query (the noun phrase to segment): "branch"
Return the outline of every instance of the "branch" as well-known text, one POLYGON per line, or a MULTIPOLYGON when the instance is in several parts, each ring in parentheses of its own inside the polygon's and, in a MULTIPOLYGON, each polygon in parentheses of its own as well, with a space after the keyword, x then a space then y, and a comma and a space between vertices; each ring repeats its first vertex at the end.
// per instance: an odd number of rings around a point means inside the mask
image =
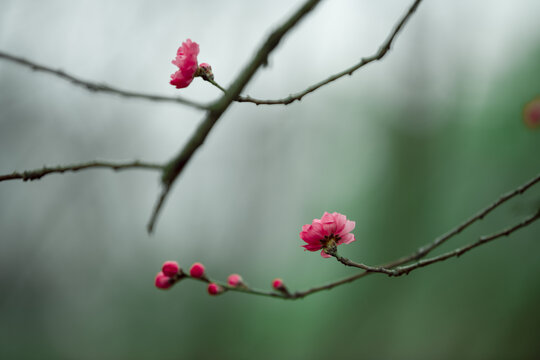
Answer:
POLYGON ((261 65, 267 63, 268 56, 277 46, 286 33, 290 30, 306 15, 313 10, 320 0, 308 0, 284 23, 270 34, 266 40, 248 64, 221 98, 210 109, 206 117, 192 136, 188 142, 174 158, 170 161, 165 170, 162 178, 163 188, 153 211, 147 228, 149 233, 152 233, 159 213, 168 195, 173 184, 195 152, 202 144, 215 124, 231 104, 239 95, 261 65))
POLYGON ((435 257, 419 261, 410 265, 391 269, 396 266, 391 263, 378 267, 372 267, 362 264, 355 263, 348 259, 337 256, 337 260, 348 266, 358 267, 366 271, 347 278, 321 286, 298 292, 292 294, 292 299, 302 298, 317 292, 324 290, 329 290, 340 285, 351 282, 374 273, 382 273, 395 277, 409 274, 413 270, 433 264, 454 257, 458 257, 467 252, 483 244, 504 236, 508 236, 514 232, 531 224, 540 218, 540 210, 528 217, 519 223, 494 234, 487 236, 480 237, 480 239, 463 247, 454 250, 435 257))
POLYGON ((222 282, 215 281, 208 278, 195 278, 183 273, 180 277, 175 278, 175 282, 185 277, 201 281, 207 283, 215 283, 222 287, 225 291, 235 291, 253 295, 280 298, 286 300, 297 300, 318 292, 331 289, 344 284, 349 283, 374 273, 383 273, 395 277, 407 275, 412 271, 453 257, 458 257, 467 252, 483 244, 504 236, 508 236, 514 232, 531 224, 540 218, 540 209, 536 213, 528 217, 519 223, 494 234, 482 237, 478 240, 465 246, 432 258, 422 260, 410 265, 392 269, 390 264, 379 267, 373 267, 351 261, 336 254, 335 256, 337 260, 348 266, 356 267, 365 270, 365 271, 347 278, 303 291, 299 291, 294 293, 285 292, 277 293, 251 288, 247 286, 239 287, 232 287, 222 282))
POLYGON ((86 163, 75 164, 64 166, 48 167, 44 167, 41 169, 24 171, 22 172, 14 172, 10 174, 0 175, 0 181, 16 180, 19 179, 25 181, 31 181, 40 179, 44 176, 53 173, 78 172, 78 171, 93 168, 108 168, 117 171, 131 169, 138 169, 161 170, 163 169, 163 165, 138 161, 136 161, 125 163, 118 163, 102 161, 94 161, 86 163))
POLYGON ((391 47, 395 38, 418 7, 422 0, 416 0, 397 24, 389 36, 381 46, 376 54, 366 58, 362 58, 360 62, 341 72, 335 74, 324 80, 317 83, 298 93, 289 95, 288 97, 272 100, 266 100, 256 99, 249 96, 239 96, 235 101, 242 102, 250 102, 259 105, 273 105, 280 104, 287 105, 295 101, 299 101, 308 94, 313 92, 321 87, 326 85, 346 75, 352 75, 357 70, 372 62, 380 60, 384 57, 391 47))
MULTIPOLYGON (((0 51, 0 58, 28 67, 34 70, 48 73, 64 79, 77 86, 83 87, 90 91, 114 94, 128 98, 135 98, 161 102, 171 102, 178 103, 203 110, 209 109, 205 105, 189 100, 178 97, 173 97, 128 91, 111 87, 107 85, 83 80, 61 70, 52 68, 0 51)), ((253 98, 249 96, 241 96, 238 94, 233 101, 240 102, 249 102, 258 105, 276 105, 278 104, 287 105, 295 101, 300 101, 306 95, 346 75, 352 75, 355 71, 368 64, 382 59, 390 49, 393 44, 394 40, 409 19, 416 10, 422 0, 416 0, 395 27, 393 31, 381 46, 378 52, 370 57, 362 58, 359 63, 341 72, 335 74, 326 79, 315 84, 300 92, 281 99, 267 100, 253 98)), ((218 83, 205 79, 221 90, 225 91, 218 83)))
POLYGON ((488 236, 483 236, 478 240, 465 246, 429 259, 422 260, 410 265, 397 268, 392 276, 397 276, 406 275, 413 270, 430 265, 434 263, 440 262, 453 257, 458 257, 467 252, 481 245, 492 241, 503 236, 507 236, 520 229, 527 226, 540 218, 540 208, 536 213, 528 217, 519 223, 512 226, 501 231, 488 236))
MULTIPOLYGON (((296 300, 324 290, 329 290, 338 286, 355 281, 368 275, 375 273, 382 273, 394 277, 405 275, 416 269, 428 266, 432 264, 446 260, 453 257, 458 257, 467 252, 479 246, 504 236, 508 236, 518 230, 531 224, 540 218, 540 208, 535 213, 529 216, 518 223, 503 230, 487 236, 482 236, 478 240, 467 245, 437 256, 427 259, 418 261, 412 264, 404 266, 400 266, 405 258, 394 261, 384 265, 374 267, 359 263, 354 262, 338 255, 335 249, 332 248, 324 250, 345 265, 362 269, 364 271, 331 283, 292 293, 287 290, 280 292, 269 292, 252 288, 244 284, 242 287, 232 287, 222 282, 212 281, 208 277, 198 278, 194 278, 186 274, 182 273, 174 279, 175 282, 184 277, 190 278, 208 283, 213 282, 219 285, 225 290, 236 291, 254 295, 264 296, 284 299, 285 300, 296 300)), ((540 181, 540 175, 520 187, 502 196, 492 204, 450 232, 436 239, 430 246, 434 248, 433 244, 440 244, 442 239, 447 239, 489 213, 494 209, 518 194, 521 194, 540 181), (462 229, 458 231, 455 229, 462 229)))
POLYGON ((515 189, 501 196, 496 201, 448 232, 435 239, 432 243, 420 248, 410 255, 397 260, 384 267, 394 267, 402 265, 411 261, 419 260, 427 255, 436 248, 451 238, 455 236, 474 223, 482 219, 487 215, 498 207, 514 197, 523 193, 536 184, 540 182, 540 173, 537 176, 515 189))
POLYGON ((198 103, 178 97, 172 97, 127 91, 111 87, 107 85, 83 80, 70 74, 58 69, 54 69, 43 65, 38 64, 20 57, 8 54, 0 50, 0 58, 28 67, 35 71, 45 72, 54 75, 70 82, 74 85, 85 88, 90 91, 114 94, 128 98, 135 98, 161 102, 170 102, 177 103, 193 107, 199 109, 205 110, 207 107, 199 103, 198 103))

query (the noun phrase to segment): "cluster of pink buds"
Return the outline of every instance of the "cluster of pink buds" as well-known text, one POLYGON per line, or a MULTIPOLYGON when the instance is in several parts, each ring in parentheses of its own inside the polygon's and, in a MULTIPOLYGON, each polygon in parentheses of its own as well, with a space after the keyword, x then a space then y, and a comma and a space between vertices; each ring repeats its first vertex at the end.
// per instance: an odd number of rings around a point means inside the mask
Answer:
MULTIPOLYGON (((347 219, 345 215, 336 212, 332 213, 325 212, 320 219, 314 219, 311 224, 304 225, 299 235, 306 244, 302 246, 309 251, 320 251, 322 257, 328 258, 333 256, 338 257, 337 252, 337 246, 355 241, 355 237, 351 232, 355 227, 355 222, 347 219)), ((189 270, 189 274, 183 272, 176 261, 166 261, 162 266, 162 270, 156 275, 155 282, 155 286, 160 289, 167 289, 183 278, 190 278, 199 280, 207 283, 207 292, 211 295, 218 295, 228 290, 262 293, 249 288, 240 275, 235 273, 228 276, 226 284, 220 284, 211 280, 207 275, 204 265, 198 262, 194 263, 189 270)), ((293 296, 286 287, 282 279, 277 278, 272 281, 272 288, 286 297, 293 296)), ((273 295, 269 293, 265 295, 273 295)))
MULTIPOLYGON (((199 280, 208 283, 207 288, 208 295, 218 295, 223 293, 228 290, 236 290, 234 289, 249 291, 251 291, 244 281, 241 275, 235 273, 228 276, 227 280, 227 284, 219 284, 209 279, 206 273, 206 270, 203 264, 199 262, 194 263, 190 268, 188 273, 184 273, 176 261, 165 261, 162 266, 162 270, 155 276, 155 286, 160 289, 168 289, 177 282, 184 278, 190 278, 199 280)), ((290 295, 282 280, 277 278, 272 281, 272 288, 277 291, 285 295, 290 295)))
POLYGON ((162 266, 162 270, 156 275, 155 280, 155 286, 160 289, 166 289, 170 288, 173 284, 181 279, 184 275, 177 262, 173 261, 166 261, 162 266))

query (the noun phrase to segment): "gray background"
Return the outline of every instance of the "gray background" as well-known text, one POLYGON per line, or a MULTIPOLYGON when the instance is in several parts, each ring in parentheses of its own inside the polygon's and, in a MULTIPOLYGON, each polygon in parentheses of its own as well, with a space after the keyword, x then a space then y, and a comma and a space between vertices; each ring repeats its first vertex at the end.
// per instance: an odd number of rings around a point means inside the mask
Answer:
MULTIPOLYGON (((232 293, 214 299, 208 296, 202 284, 186 281, 163 293, 152 286, 153 277, 164 260, 176 260, 186 268, 196 261, 204 262, 210 274, 221 279, 238 271, 251 286, 268 289, 273 277, 282 277, 291 289, 306 289, 356 272, 317 254, 301 251, 300 227, 326 211, 339 211, 356 221, 356 242, 339 250, 346 256, 373 265, 408 253, 457 224, 501 195, 539 173, 540 132, 525 128, 521 116, 523 105, 539 94, 540 65, 540 4, 535 0, 507 1, 424 1, 387 57, 286 107, 234 104, 220 121, 174 187, 152 237, 144 230, 159 189, 159 175, 155 172, 90 170, 76 174, 52 175, 35 182, 9 181, 0 184, 0 357, 8 359, 197 359, 292 358, 321 359, 339 356, 357 358, 533 358, 538 355, 540 281, 538 224, 455 259, 394 279, 376 275, 293 303, 232 293)), ((177 47, 188 37, 200 44, 199 61, 211 63, 218 82, 229 86, 267 33, 301 4, 297 1, 56 1, 0 0, 0 49, 96 81, 131 90, 182 96, 204 102, 218 98, 219 91, 197 78, 187 89, 177 90, 168 84, 177 47)), ((60 79, 1 60, 0 65, 0 173, 99 159, 166 161, 182 147, 204 114, 183 106, 126 99, 87 92, 60 79)), ((259 71, 244 93, 261 98, 284 97, 374 54, 410 1, 336 1, 325 2, 288 35, 270 58, 270 67, 259 71)), ((534 211, 540 202, 540 189, 534 189, 500 209, 443 248, 447 250, 508 226, 534 211)))

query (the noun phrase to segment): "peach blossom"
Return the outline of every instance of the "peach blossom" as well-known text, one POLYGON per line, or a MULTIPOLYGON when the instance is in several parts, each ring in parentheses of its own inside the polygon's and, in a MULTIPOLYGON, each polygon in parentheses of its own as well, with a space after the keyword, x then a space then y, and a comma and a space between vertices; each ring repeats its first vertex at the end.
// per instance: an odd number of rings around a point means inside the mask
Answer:
POLYGON ((304 225, 300 234, 300 238, 308 244, 302 246, 309 251, 316 251, 321 250, 321 256, 327 258, 332 257, 325 252, 325 249, 331 249, 331 248, 341 244, 348 244, 356 240, 354 236, 351 232, 354 229, 355 225, 354 221, 347 220, 346 216, 336 212, 332 213, 325 212, 321 218, 322 219, 314 219, 311 224, 304 225))
POLYGON ((199 45, 188 38, 180 47, 177 51, 177 57, 171 62, 180 69, 173 74, 172 73, 170 84, 179 88, 185 88, 192 82, 198 67, 197 56, 199 53, 199 45))

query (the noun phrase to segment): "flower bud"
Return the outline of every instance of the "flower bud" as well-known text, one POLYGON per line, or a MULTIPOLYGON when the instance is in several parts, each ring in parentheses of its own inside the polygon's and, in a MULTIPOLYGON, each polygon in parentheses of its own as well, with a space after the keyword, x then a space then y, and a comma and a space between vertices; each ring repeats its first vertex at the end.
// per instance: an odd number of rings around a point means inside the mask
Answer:
POLYGON ((196 76, 200 76, 205 80, 214 80, 214 77, 211 66, 207 63, 201 63, 198 68, 197 71, 196 76))
POLYGON ((190 269, 190 276, 194 278, 201 278, 204 276, 205 272, 205 267, 201 263, 195 262, 190 269))
POLYGON ((222 287, 215 283, 210 283, 208 286, 207 290, 210 295, 217 295, 221 294, 224 290, 222 287))
POLYGON ((171 277, 172 277, 178 274, 180 268, 177 262, 173 261, 167 261, 163 263, 162 267, 162 271, 166 276, 171 277))
POLYGON ((272 281, 272 287, 276 290, 280 290, 280 291, 284 289, 285 287, 283 280, 279 278, 277 278, 272 281))
POLYGON ((243 285, 243 280, 241 276, 237 274, 230 274, 228 278, 228 285, 233 286, 231 287, 236 287, 240 285, 243 285))
POLYGON ((160 272, 156 275, 155 280, 155 286, 160 289, 167 289, 171 287, 173 283, 172 279, 168 276, 163 273, 164 272, 160 272))

